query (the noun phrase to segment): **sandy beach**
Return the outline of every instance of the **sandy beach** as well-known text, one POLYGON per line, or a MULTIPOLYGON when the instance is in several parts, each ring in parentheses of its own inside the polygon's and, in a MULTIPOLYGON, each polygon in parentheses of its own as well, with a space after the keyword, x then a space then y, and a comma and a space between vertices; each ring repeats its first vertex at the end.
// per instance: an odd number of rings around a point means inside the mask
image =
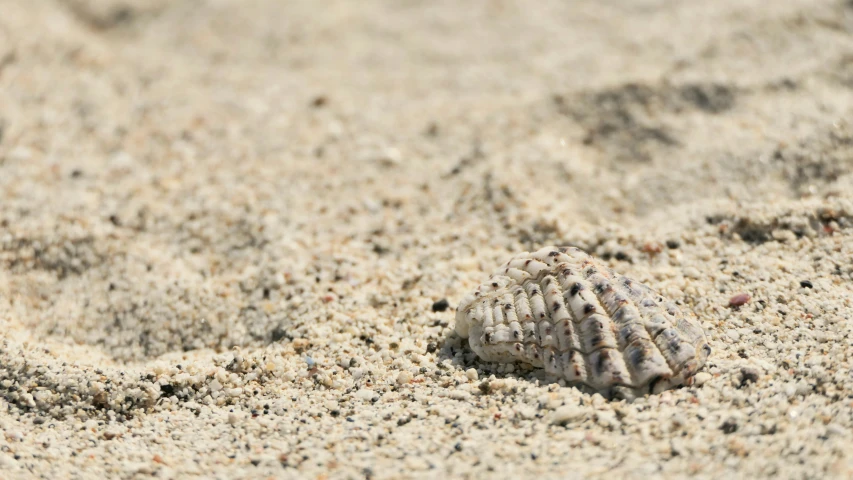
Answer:
POLYGON ((0 479, 197 478, 368 478, 853 478, 853 2, 844 0, 599 1, 351 2, 200 0, 0 0, 0 479), (550 245, 577 246, 696 314, 713 352, 693 385, 626 402, 590 395, 530 367, 484 362, 453 329, 459 301, 513 255, 550 245), (730 299, 744 293, 750 300, 733 307, 730 299))

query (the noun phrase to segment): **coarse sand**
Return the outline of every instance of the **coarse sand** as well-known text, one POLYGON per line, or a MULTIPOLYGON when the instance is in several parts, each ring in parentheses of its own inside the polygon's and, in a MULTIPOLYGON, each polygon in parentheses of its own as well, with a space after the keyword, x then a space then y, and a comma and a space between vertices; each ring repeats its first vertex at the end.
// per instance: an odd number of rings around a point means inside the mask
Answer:
POLYGON ((848 0, 473 1, 0 0, 0 478, 312 478, 853 478, 853 3, 848 0), (697 314, 714 351, 694 385, 626 402, 585 394, 535 369, 482 362, 453 330, 457 303, 511 255, 548 245, 576 245, 697 314))

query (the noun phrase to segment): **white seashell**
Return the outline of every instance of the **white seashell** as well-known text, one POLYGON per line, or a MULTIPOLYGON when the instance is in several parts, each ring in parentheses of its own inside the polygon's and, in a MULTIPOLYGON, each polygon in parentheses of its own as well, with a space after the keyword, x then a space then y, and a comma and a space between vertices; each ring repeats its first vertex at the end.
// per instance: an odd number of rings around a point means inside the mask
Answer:
POLYGON ((471 349, 484 361, 502 363, 526 363, 563 378, 568 382, 611 398, 631 398, 693 383, 693 377, 704 364, 711 351, 702 329, 694 318, 687 317, 672 303, 644 285, 614 272, 582 250, 572 247, 547 247, 532 253, 525 252, 514 257, 497 271, 483 284, 461 301, 456 314, 456 333, 468 339, 471 349))

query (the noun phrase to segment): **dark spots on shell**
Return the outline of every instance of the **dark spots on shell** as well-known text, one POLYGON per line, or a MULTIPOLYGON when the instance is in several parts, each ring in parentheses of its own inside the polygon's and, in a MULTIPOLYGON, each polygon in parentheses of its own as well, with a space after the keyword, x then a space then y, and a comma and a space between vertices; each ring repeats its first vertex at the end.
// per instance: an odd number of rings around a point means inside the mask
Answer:
POLYGON ((610 287, 610 285, 605 282, 598 282, 600 283, 596 283, 594 287, 597 294, 601 295, 602 293, 610 287))
POLYGON ((506 311, 512 310, 513 307, 512 304, 507 303, 504 307, 506 311))
POLYGON ((655 304, 654 300, 650 299, 646 298, 648 299, 643 300, 642 305, 645 307, 652 307, 656 306, 656 302, 655 304))
POLYGON ((631 363, 635 368, 639 368, 639 367, 646 359, 648 352, 644 348, 638 347, 640 348, 634 348, 631 352, 629 357, 631 363))
POLYGON ((707 344, 705 344, 702 348, 703 351, 705 356, 710 356, 710 355, 712 351, 711 347, 707 344))
POLYGON ((602 344, 603 342, 603 335, 600 333, 598 333, 594 335, 593 334, 592 341, 593 348, 597 348, 597 346, 602 344))
POLYGON ((674 328, 667 328, 660 333, 666 340, 671 342, 673 341, 677 341, 678 334, 677 333, 674 328))
POLYGON ((584 309, 583 310, 584 314, 590 314, 594 312, 596 310, 594 305, 588 303, 584 305, 584 309))
POLYGON ((553 309, 555 312, 559 310, 561 306, 560 303, 555 301, 553 304, 553 309))
POLYGON ((527 266, 532 262, 532 259, 529 259, 525 261, 524 265, 527 266))
POLYGON ((565 277, 571 276, 573 273, 571 269, 567 268, 566 268, 561 271, 561 275, 562 275, 565 277))
POLYGON ((556 251, 551 251, 549 254, 550 257, 554 257, 558 255, 559 255, 560 252, 556 251))
POLYGON ((585 272, 585 276, 588 278, 593 275, 597 273, 598 273, 597 269, 593 267, 588 267, 585 272))
POLYGON ((493 288, 496 288, 500 285, 496 282, 493 282, 492 285, 493 288))
POLYGON ((582 285, 579 283, 574 283, 571 288, 569 293, 573 296, 577 295, 582 289, 582 285))
POLYGON ((569 250, 565 247, 559 247, 558 250, 560 253, 564 253, 568 251, 569 250))
POLYGON ((516 343, 514 346, 514 348, 517 352, 521 352, 522 350, 522 345, 520 343, 516 343))
POLYGON ((605 361, 607 360, 605 353, 605 351, 602 351, 598 356, 597 360, 595 364, 595 369, 596 375, 600 375, 603 370, 605 365, 605 361))
POLYGON ((661 381, 665 379, 665 375, 657 375, 650 381, 649 386, 648 392, 651 394, 654 393, 654 390, 657 384, 661 381))
POLYGON ((485 335, 485 339, 486 343, 493 343, 493 337, 494 337, 492 333, 489 333, 485 335))
POLYGON ((539 316, 541 318, 545 318, 545 313, 543 312, 541 312, 539 316))
POLYGON ((531 290, 531 295, 533 295, 534 296, 539 294, 538 290, 534 288, 534 289, 531 290))

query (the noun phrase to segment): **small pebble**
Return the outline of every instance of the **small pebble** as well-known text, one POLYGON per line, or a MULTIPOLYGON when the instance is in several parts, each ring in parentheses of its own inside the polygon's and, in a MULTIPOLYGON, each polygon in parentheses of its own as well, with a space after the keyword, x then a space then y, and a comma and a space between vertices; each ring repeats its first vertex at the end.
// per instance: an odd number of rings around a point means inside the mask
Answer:
POLYGON ((413 376, 410 372, 406 371, 401 371, 398 375, 396 379, 396 383, 402 385, 407 384, 411 382, 413 378, 413 376))
POLYGON ((470 381, 474 381, 478 380, 478 373, 476 369, 471 368, 467 370, 466 370, 465 374, 470 381))
POLYGON ((740 375, 741 377, 740 383, 740 387, 746 386, 751 383, 756 383, 758 380, 760 375, 758 370, 754 368, 750 367, 745 367, 741 369, 740 375))
POLYGON ((742 306, 749 302, 751 297, 748 293, 739 293, 732 296, 729 300, 728 304, 730 308, 737 308, 742 306))
POLYGON ((442 312, 446 311, 449 307, 449 303, 447 299, 441 299, 441 300, 434 302, 432 306, 432 311, 435 312, 442 312))
POLYGON ((365 401, 369 401, 373 399, 374 398, 376 394, 373 390, 367 389, 361 389, 356 392, 356 397, 360 399, 365 401))
POLYGON ((711 373, 705 372, 700 372, 696 374, 695 379, 695 385, 697 386, 701 386, 711 379, 712 377, 711 373))
POLYGON ((684 275, 689 278, 694 279, 699 279, 703 276, 702 275, 701 271, 697 268, 693 267, 686 267, 683 271, 684 275))
POLYGON ((550 416, 549 420, 551 424, 565 424, 579 419, 584 416, 584 410, 576 405, 564 405, 564 406, 557 408, 550 416))

